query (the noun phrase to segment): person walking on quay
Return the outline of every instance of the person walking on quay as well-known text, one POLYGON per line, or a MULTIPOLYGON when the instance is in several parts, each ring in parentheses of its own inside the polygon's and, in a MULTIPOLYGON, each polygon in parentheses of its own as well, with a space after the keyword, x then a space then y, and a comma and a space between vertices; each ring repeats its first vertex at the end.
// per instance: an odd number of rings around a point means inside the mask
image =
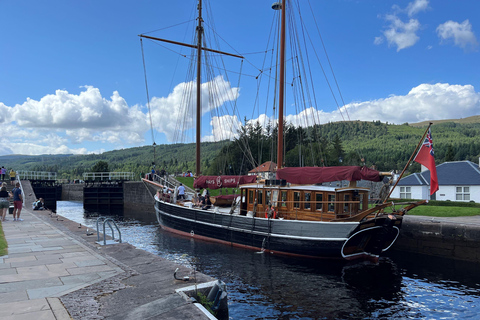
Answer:
POLYGON ((9 201, 8 199, 10 196, 6 189, 6 186, 2 186, 0 189, 0 205, 1 221, 8 221, 8 219, 6 219, 6 214, 9 207, 9 201))
POLYGON ((14 221, 22 221, 24 220, 20 218, 21 209, 22 211, 23 201, 22 191, 20 188, 20 184, 18 181, 15 185, 15 187, 12 191, 13 198, 14 202, 14 208, 13 213, 14 221))
POLYGON ((16 173, 13 169, 13 167, 9 173, 10 179, 10 183, 13 187, 14 183, 14 182, 16 178, 16 173))

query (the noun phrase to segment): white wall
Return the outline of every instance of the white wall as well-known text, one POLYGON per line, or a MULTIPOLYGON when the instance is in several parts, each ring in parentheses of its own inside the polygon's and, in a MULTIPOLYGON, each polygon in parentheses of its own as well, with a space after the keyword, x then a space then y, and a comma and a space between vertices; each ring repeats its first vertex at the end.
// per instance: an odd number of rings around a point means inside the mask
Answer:
MULTIPOLYGON (((458 186, 440 186, 439 191, 437 191, 436 195, 436 199, 446 201, 444 200, 456 201, 456 187, 458 186)), ((480 186, 469 186, 470 190, 470 201, 480 202, 480 186)), ((469 202, 467 201, 469 200, 465 201, 463 202, 469 202)), ((463 187, 465 186, 460 186, 463 187)))
MULTIPOLYGON (((430 199, 428 186, 411 186, 411 199, 423 199, 428 200, 430 199)), ((394 190, 391 195, 391 198, 400 198, 400 187, 402 186, 397 186, 394 190)))
MULTIPOLYGON (((456 186, 440 186, 438 191, 436 193, 436 200, 444 201, 448 200, 452 201, 456 201, 456 186)), ((430 190, 428 186, 411 186, 412 199, 421 199, 430 200, 430 190)), ((480 203, 480 186, 469 186, 470 190, 470 200, 462 201, 464 202, 475 201, 476 203, 480 203)), ((390 197, 394 198, 400 198, 400 186, 397 186, 390 197)))

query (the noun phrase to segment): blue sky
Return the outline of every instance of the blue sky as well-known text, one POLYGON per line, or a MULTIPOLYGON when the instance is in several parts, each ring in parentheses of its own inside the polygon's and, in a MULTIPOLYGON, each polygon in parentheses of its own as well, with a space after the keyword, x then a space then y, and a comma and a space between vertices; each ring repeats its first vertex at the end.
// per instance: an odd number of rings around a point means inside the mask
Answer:
MULTIPOLYGON (((0 155, 15 154, 91 153, 152 144, 139 34, 157 30, 150 35, 189 43, 192 23, 165 28, 194 19, 195 0, 170 1, 41 1, 21 0, 16 1, 0 1, 2 17, 0 57, 0 123, 4 133, 1 138, 0 155)), ((438 119, 461 118, 480 114, 480 46, 480 2, 475 0, 450 1, 330 0, 299 0, 307 9, 311 5, 351 120, 378 120, 399 123, 438 119)), ((149 41, 144 41, 155 140, 157 144, 174 142, 179 135, 175 118, 184 116, 178 109, 177 104, 185 86, 185 68, 178 53, 188 53, 172 46, 160 46, 149 41)), ((270 1, 258 0, 230 1, 210 0, 207 5, 213 17, 222 50, 244 54, 265 50, 274 13, 270 1)), ((240 86, 238 77, 217 78, 218 84, 236 98, 238 113, 234 121, 241 122, 245 116, 249 119, 271 119, 262 106, 252 113, 251 107, 256 96, 256 80, 263 55, 246 55, 249 61, 244 61, 240 86)), ((318 105, 304 112, 319 118, 321 123, 343 119, 324 82, 324 89, 318 91, 318 105)), ((228 136, 228 126, 211 126, 207 114, 222 107, 214 105, 203 116, 202 135, 205 140, 228 136)), ((298 111, 289 99, 287 105, 287 120, 300 125, 298 111)), ((229 68, 238 70, 241 62, 233 58, 225 58, 229 68)), ((223 124, 229 116, 216 110, 216 119, 223 124)), ((319 68, 311 69, 314 75, 322 74, 319 68)), ((182 142, 192 141, 188 133, 182 142)), ((209 28, 214 22, 205 20, 209 28)), ((312 19, 305 22, 313 26, 312 19)))

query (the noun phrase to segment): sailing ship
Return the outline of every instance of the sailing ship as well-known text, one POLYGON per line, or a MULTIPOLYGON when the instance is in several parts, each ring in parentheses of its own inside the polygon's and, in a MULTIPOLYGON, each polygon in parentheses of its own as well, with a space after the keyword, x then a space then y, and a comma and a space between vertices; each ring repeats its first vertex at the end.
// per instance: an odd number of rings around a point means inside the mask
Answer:
MULTIPOLYGON (((197 193, 186 193, 186 199, 177 200, 177 188, 173 187, 168 192, 164 183, 145 180, 159 190, 155 196, 155 209, 158 221, 163 229, 192 238, 208 240, 268 253, 317 258, 352 259, 367 259, 375 261, 395 243, 400 231, 404 214, 423 202, 397 204, 388 201, 369 207, 369 188, 361 187, 357 182, 362 180, 380 182, 390 173, 382 173, 364 166, 318 167, 283 167, 283 111, 285 79, 285 13, 289 2, 276 3, 271 7, 281 11, 279 94, 278 98, 279 104, 276 179, 261 180, 254 176, 200 176, 200 125, 201 99, 200 94, 201 80, 200 69, 202 52, 214 50, 202 47, 202 0, 198 0, 197 44, 189 46, 197 49, 197 77, 196 178, 193 186, 198 189, 239 188, 238 196, 228 198, 233 201, 231 206, 199 205, 197 193), (348 181, 348 185, 339 187, 323 186, 323 182, 348 181)), ((144 35, 140 37, 184 45, 180 43, 144 35)), ((213 51, 220 54, 225 52, 213 51)))

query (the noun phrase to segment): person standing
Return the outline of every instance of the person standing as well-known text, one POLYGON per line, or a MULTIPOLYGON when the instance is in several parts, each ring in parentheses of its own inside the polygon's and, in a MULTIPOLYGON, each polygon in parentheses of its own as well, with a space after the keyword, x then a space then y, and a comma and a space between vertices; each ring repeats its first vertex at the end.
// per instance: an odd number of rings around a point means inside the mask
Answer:
POLYGON ((178 188, 178 200, 185 200, 185 188, 181 182, 178 188))
POLYGON ((5 179, 6 170, 3 165, 0 170, 1 178, 3 182, 5 179))
POLYGON ((24 220, 20 218, 20 214, 22 209, 23 203, 23 198, 22 191, 20 188, 20 184, 18 181, 15 185, 15 187, 12 191, 13 198, 14 204, 14 208, 13 213, 14 221, 22 221, 24 220))
POLYGON ((14 182, 16 178, 16 173, 13 169, 13 167, 9 173, 10 179, 10 183, 13 187, 14 183, 14 182))
POLYGON ((9 198, 9 194, 7 191, 5 186, 2 186, 0 189, 0 206, 1 220, 4 221, 8 221, 8 219, 6 219, 6 214, 9 207, 9 203, 8 198, 9 198))

